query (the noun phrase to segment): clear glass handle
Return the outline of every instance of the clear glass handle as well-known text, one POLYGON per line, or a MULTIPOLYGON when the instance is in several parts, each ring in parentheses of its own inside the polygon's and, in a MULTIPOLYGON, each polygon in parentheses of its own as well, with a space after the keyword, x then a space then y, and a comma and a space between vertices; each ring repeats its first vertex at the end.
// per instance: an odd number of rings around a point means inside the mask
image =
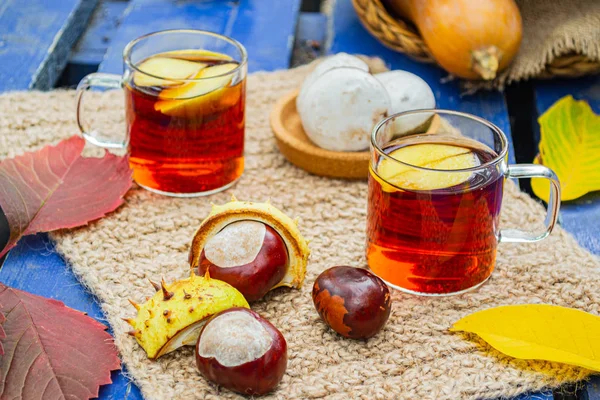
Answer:
POLYGON ((127 147, 127 138, 113 139, 108 137, 101 132, 89 127, 83 122, 82 113, 83 95, 88 89, 95 86, 112 89, 120 89, 122 86, 122 79, 121 75, 102 73, 93 73, 84 77, 77 86, 77 122, 82 135, 89 142, 97 146, 107 148, 117 148, 121 149, 127 147))
POLYGON ((535 164, 519 164, 508 166, 506 174, 507 178, 544 178, 550 180, 550 193, 545 221, 545 230, 537 233, 533 232, 528 232, 516 229, 504 229, 500 231, 499 242, 515 242, 519 243, 536 242, 546 238, 552 231, 557 220, 560 203, 560 184, 557 176, 552 170, 544 166, 535 164))

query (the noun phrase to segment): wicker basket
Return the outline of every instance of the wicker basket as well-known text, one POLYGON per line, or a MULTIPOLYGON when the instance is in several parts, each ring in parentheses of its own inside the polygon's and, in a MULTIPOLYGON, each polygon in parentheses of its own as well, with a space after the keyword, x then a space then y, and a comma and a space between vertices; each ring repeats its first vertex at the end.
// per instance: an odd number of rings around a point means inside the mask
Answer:
MULTIPOLYGON (((428 48, 416 29, 411 25, 390 15, 383 5, 380 0, 352 0, 353 5, 363 26, 385 46, 394 50, 405 54, 419 61, 431 63, 435 62, 428 48)), ((572 54, 555 58, 537 77, 541 78, 566 77, 576 77, 600 72, 600 63, 578 54, 572 54)))

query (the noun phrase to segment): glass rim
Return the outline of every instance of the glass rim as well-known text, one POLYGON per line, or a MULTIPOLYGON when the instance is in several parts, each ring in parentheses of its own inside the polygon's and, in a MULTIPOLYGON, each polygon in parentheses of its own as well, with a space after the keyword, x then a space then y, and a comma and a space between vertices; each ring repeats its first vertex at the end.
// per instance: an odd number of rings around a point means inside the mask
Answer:
POLYGON ((468 113, 457 111, 442 109, 422 109, 418 110, 405 111, 393 114, 385 118, 375 125, 371 134, 371 147, 377 151, 381 157, 406 166, 420 170, 438 172, 471 172, 480 170, 496 164, 505 159, 508 151, 508 141, 505 135, 499 127, 485 119, 468 113), (396 118, 411 115, 424 113, 433 114, 453 115, 476 121, 486 126, 500 137, 502 148, 500 152, 492 159, 482 164, 473 167, 458 169, 438 169, 419 166, 391 157, 376 143, 376 136, 380 129, 396 118))
POLYGON ((241 43, 234 39, 224 35, 210 31, 195 29, 170 29, 166 30, 161 30, 143 35, 129 42, 125 47, 123 51, 123 57, 125 64, 135 71, 150 77, 165 80, 169 80, 185 82, 195 82, 217 78, 234 74, 247 64, 247 52, 245 48, 241 43), (149 73, 138 68, 131 60, 131 56, 134 46, 140 42, 151 37, 175 33, 186 33, 210 36, 223 40, 235 46, 241 55, 241 60, 236 67, 232 70, 219 75, 201 78, 187 78, 183 79, 157 75, 149 73))

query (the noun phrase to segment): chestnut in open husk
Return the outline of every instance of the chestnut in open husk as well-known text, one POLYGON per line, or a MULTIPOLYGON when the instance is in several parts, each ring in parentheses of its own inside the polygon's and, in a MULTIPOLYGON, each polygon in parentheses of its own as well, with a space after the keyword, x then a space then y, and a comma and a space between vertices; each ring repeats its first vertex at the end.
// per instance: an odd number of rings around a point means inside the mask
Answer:
POLYGON ((291 218, 269 203, 245 202, 239 201, 233 197, 231 201, 223 205, 213 205, 210 213, 202 222, 193 238, 189 255, 190 266, 193 271, 201 275, 208 271, 212 277, 229 283, 241 292, 249 302, 258 300, 270 290, 283 286, 301 288, 305 278, 307 261, 310 253, 307 242, 298 230, 298 221, 291 218))
POLYGON ((247 395, 261 395, 272 391, 280 382, 285 372, 287 365, 287 344, 282 334, 268 321, 255 312, 245 308, 231 308, 215 315, 204 325, 196 346, 196 360, 197 366, 203 376, 209 380, 228 389, 247 395))
POLYGON ((211 277, 225 281, 239 290, 249 302, 260 299, 272 288, 284 278, 287 268, 288 256, 285 244, 280 236, 274 229, 259 221, 243 220, 228 225, 207 241, 200 256, 198 267, 198 275, 204 275, 208 269, 211 277))
POLYGON ((391 299, 389 289, 381 279, 364 269, 345 266, 336 266, 322 272, 314 282, 312 294, 313 301, 320 316, 333 330, 345 337, 356 339, 366 339, 372 337, 380 331, 388 320, 391 309, 391 299))

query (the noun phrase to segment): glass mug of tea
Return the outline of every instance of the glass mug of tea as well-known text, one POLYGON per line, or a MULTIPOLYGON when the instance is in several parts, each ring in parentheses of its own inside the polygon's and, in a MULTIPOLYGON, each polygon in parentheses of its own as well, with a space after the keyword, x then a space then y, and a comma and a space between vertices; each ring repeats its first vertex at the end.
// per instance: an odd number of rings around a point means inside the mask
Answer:
POLYGON ((85 77, 78 86, 77 120, 82 134, 89 142, 104 148, 127 148, 134 179, 140 186, 157 193, 182 197, 211 194, 229 188, 241 175, 244 168, 245 80, 247 71, 247 52, 240 43, 222 35, 200 30, 167 30, 146 35, 132 41, 124 48, 124 75, 94 73, 85 77), (83 94, 91 87, 124 88, 125 96, 127 130, 125 136, 116 140, 108 138, 85 123, 82 113, 83 94))
POLYGON ((441 110, 418 110, 392 115, 379 123, 372 132, 368 197, 367 242, 366 256, 370 269, 392 287, 409 293, 423 295, 447 295, 461 293, 479 286, 489 278, 495 265, 497 243, 502 242, 533 242, 544 239, 552 230, 557 219, 560 202, 560 185, 555 173, 546 167, 532 164, 507 165, 508 142, 502 131, 488 121, 465 113, 441 110), (535 233, 512 229, 499 229, 499 219, 505 179, 538 177, 549 179, 551 188, 545 225, 541 232, 535 233))

